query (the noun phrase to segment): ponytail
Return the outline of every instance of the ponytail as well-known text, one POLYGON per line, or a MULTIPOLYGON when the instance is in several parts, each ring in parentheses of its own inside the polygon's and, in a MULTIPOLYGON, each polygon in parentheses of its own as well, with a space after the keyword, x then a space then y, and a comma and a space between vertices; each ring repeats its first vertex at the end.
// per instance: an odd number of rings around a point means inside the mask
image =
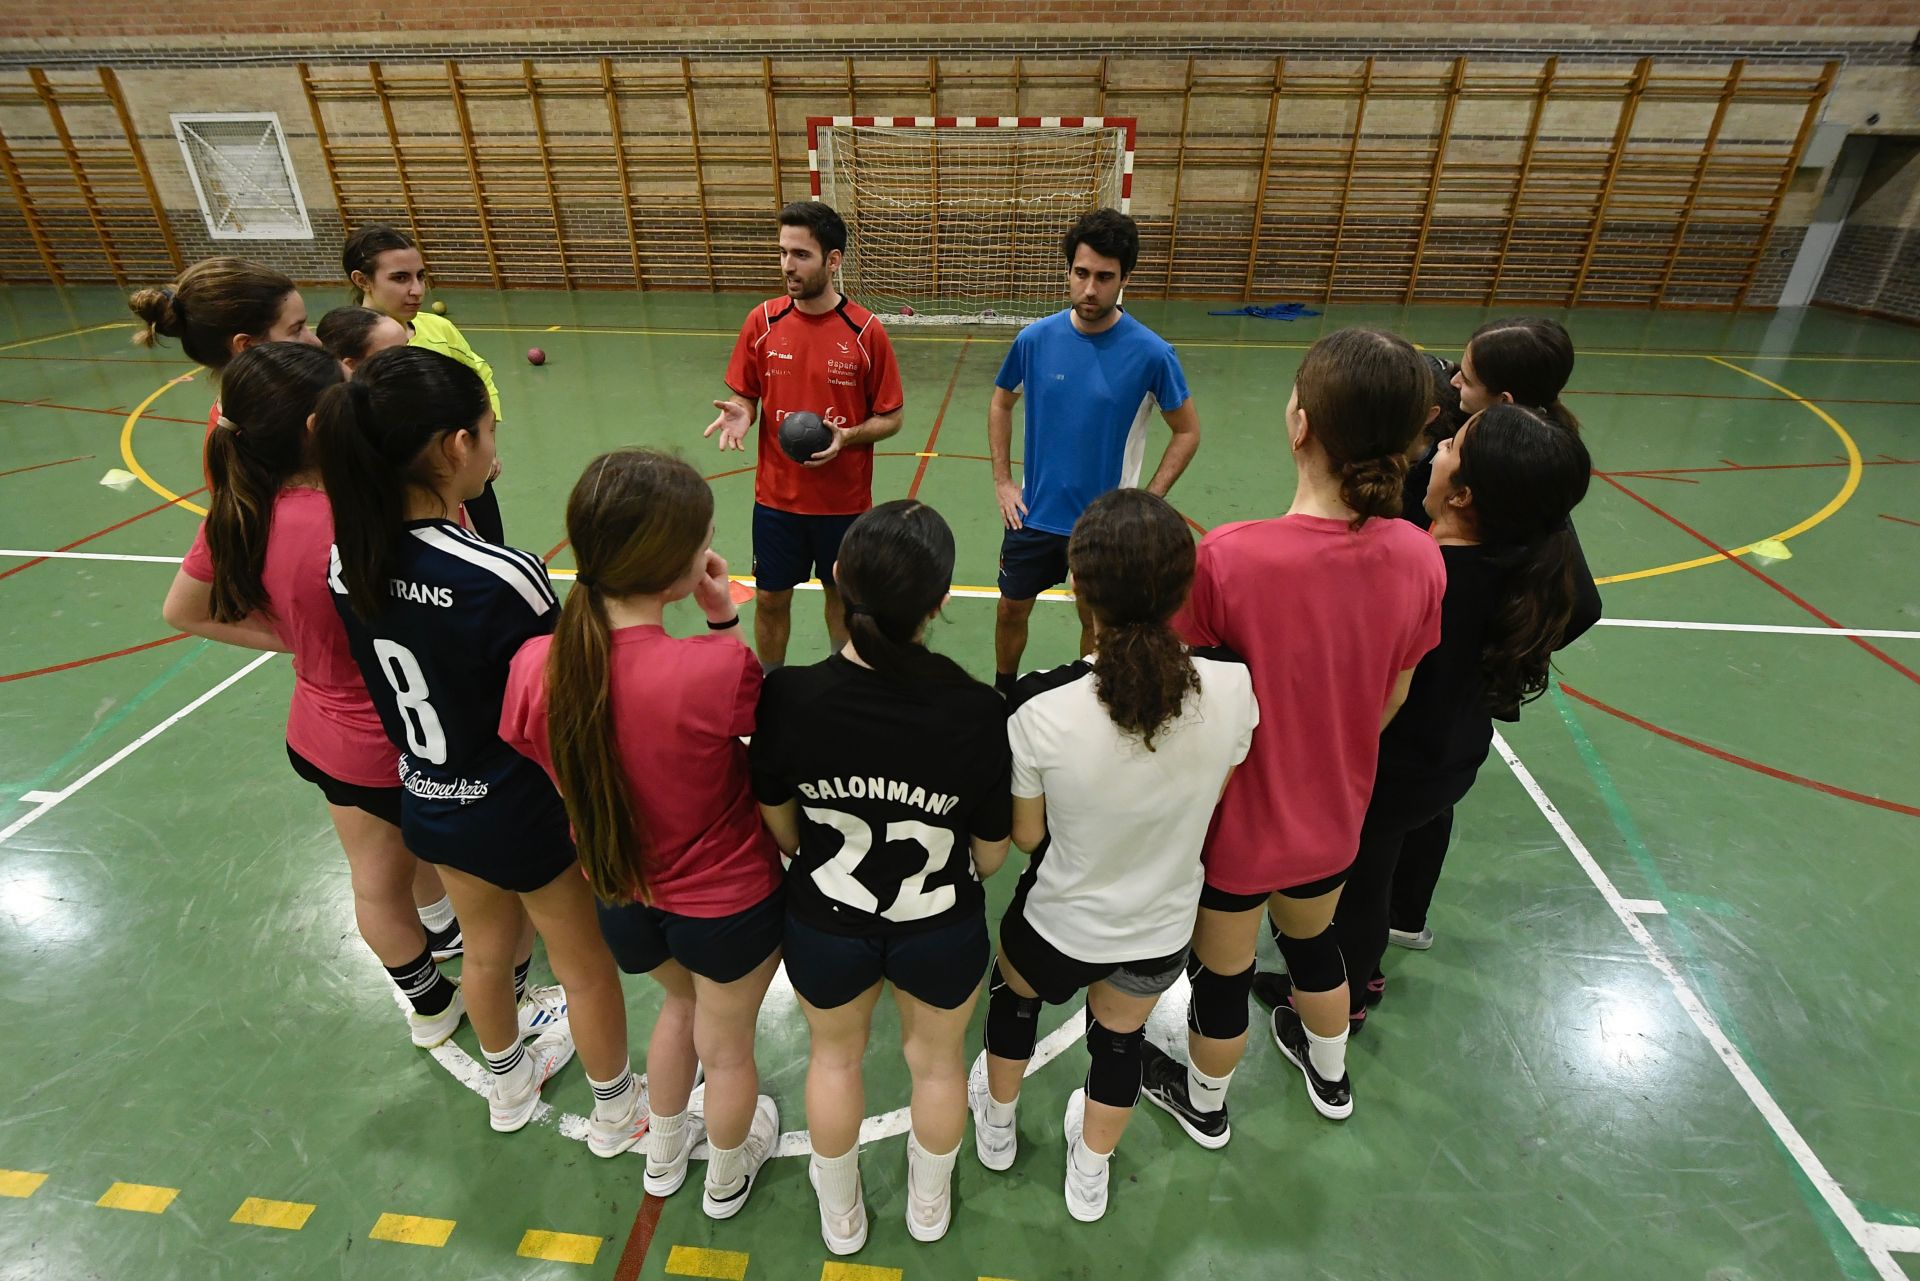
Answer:
POLYGON ((1468 491, 1475 532, 1501 574, 1495 604, 1487 622, 1480 664, 1489 708, 1496 715, 1509 714, 1546 691, 1552 654, 1562 643, 1575 607, 1578 552, 1569 521, 1571 511, 1584 497, 1591 479, 1591 457, 1578 434, 1537 411, 1502 402, 1473 417, 1456 440, 1460 458, 1454 477, 1455 492, 1468 491))
POLYGON ((1577 418, 1565 407, 1560 398, 1575 366, 1575 350, 1569 334, 1559 322, 1545 317, 1523 316, 1488 321, 1475 332, 1467 345, 1466 358, 1471 361, 1475 378, 1492 399, 1509 396, 1514 404, 1531 409, 1544 418, 1576 433, 1581 429, 1577 418))
POLYGON ((1096 696, 1120 730, 1139 736, 1147 751, 1155 750, 1154 737, 1181 712, 1188 694, 1200 688, 1199 674, 1169 621, 1189 596, 1197 557, 1193 540, 1179 514, 1163 499, 1142 489, 1121 489, 1108 492, 1090 504, 1075 526, 1067 549, 1076 595, 1085 601, 1100 629, 1094 665, 1096 696))
POLYGON ((837 554, 836 570, 850 642, 862 661, 883 677, 902 685, 979 685, 955 660, 928 650, 917 637, 930 616, 939 609, 951 586, 956 547, 951 529, 935 509, 915 500, 895 500, 870 509, 851 525, 837 554))
POLYGON ((1350 527, 1358 529, 1370 518, 1383 519, 1400 515, 1403 508, 1403 497, 1408 465, 1406 453, 1397 453, 1380 457, 1370 458, 1340 464, 1338 469, 1341 501, 1357 514, 1350 527))
POLYGON ((1306 416, 1308 431, 1324 451, 1339 483, 1342 501, 1354 514, 1350 526, 1357 531, 1368 519, 1393 517, 1400 514, 1408 451, 1425 426, 1435 401, 1433 374, 1426 359, 1403 338, 1384 331, 1348 327, 1321 338, 1308 351, 1296 376, 1295 393, 1299 411, 1306 416))
POLYGON ((419 460, 429 445, 445 434, 474 430, 490 409, 485 386, 473 371, 454 359, 423 348, 397 347, 375 354, 350 381, 333 384, 320 399, 313 444, 333 514, 340 575, 356 616, 371 621, 383 609, 399 537, 404 533, 409 491, 429 485, 419 460))
POLYGON ((308 418, 319 396, 342 379, 339 365, 316 347, 292 343, 269 343, 250 348, 233 361, 223 380, 222 415, 205 443, 204 462, 211 489, 204 535, 214 568, 211 596, 212 618, 230 624, 271 607, 263 578, 275 498, 289 480, 309 465, 308 418))
POLYGON ((604 598, 657 594, 679 582, 707 547, 714 506, 711 489, 696 469, 682 459, 654 450, 625 449, 604 455, 590 463, 572 490, 566 513, 568 540, 573 547, 579 575, 563 606, 546 662, 547 728, 554 775, 572 824, 579 861, 596 896, 605 903, 649 902, 650 833, 643 813, 631 795, 616 741, 611 696, 611 630, 604 598))

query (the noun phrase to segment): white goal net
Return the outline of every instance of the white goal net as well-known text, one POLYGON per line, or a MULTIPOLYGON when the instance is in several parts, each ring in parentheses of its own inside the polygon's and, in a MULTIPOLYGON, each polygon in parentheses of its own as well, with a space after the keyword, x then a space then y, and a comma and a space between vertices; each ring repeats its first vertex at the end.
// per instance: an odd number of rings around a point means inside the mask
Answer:
POLYGON ((1094 208, 1127 209, 1130 202, 1134 120, 1121 118, 1029 117, 832 117, 809 120, 809 155, 814 195, 840 212, 850 228, 840 288, 889 323, 1025 324, 1067 305, 1061 239, 1075 219, 1094 208))

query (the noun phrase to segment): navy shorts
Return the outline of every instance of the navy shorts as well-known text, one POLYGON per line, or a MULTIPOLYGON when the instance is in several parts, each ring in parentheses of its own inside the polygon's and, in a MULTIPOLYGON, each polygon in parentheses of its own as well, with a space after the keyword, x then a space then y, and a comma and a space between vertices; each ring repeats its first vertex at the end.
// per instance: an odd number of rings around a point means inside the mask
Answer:
POLYGON ((1035 599, 1042 591, 1064 582, 1068 576, 1068 536, 1027 527, 1017 530, 1009 529, 1004 532, 999 565, 998 588, 1002 596, 1008 599, 1024 601, 1035 599))
POLYGON ((825 586, 833 585, 833 568, 841 542, 858 515, 805 515, 778 510, 755 503, 752 528, 753 572, 758 590, 783 592, 815 577, 825 586))
POLYGON ((397 783, 390 787, 370 787, 345 782, 330 775, 301 755, 288 743, 287 754, 294 771, 300 778, 318 787, 330 805, 345 808, 357 808, 396 827, 402 824, 402 790, 397 783))
POLYGON ((501 750, 513 758, 480 773, 487 792, 480 798, 430 797, 409 789, 403 799, 401 831, 408 847, 419 858, 470 875, 508 892, 525 893, 541 889, 575 866, 576 858, 568 818, 558 793, 540 767, 501 744, 501 750))
POLYGON ((926 1005, 952 1010, 966 1003, 977 991, 991 956, 991 944, 983 911, 949 925, 885 936, 850 936, 816 928, 789 916, 786 923, 784 963, 794 989, 810 1006, 833 1010, 850 1002, 884 979, 926 1005))
POLYGON ((1276 893, 1285 898, 1300 900, 1316 898, 1340 888, 1346 883, 1349 868, 1311 882, 1287 887, 1278 887, 1274 891, 1244 894, 1221 889, 1210 883, 1204 884, 1199 904, 1201 908, 1226 913, 1238 913, 1265 906, 1272 894, 1276 893))
POLYGON ((785 896, 783 886, 754 906, 727 916, 704 918, 685 916, 637 903, 614 906, 595 903, 601 931, 620 969, 629 974, 647 974, 670 958, 694 974, 716 983, 732 983, 752 972, 781 946, 785 921, 785 896))

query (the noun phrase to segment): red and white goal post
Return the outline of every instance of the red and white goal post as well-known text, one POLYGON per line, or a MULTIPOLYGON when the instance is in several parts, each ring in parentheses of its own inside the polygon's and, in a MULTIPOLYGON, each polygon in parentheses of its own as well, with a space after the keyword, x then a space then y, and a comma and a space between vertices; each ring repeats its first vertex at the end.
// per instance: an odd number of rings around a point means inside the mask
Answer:
POLYGON ((1059 310, 1067 303, 1060 240, 1073 221, 1092 208, 1130 209, 1137 121, 1123 117, 897 117, 833 116, 808 119, 808 153, 812 196, 833 206, 849 224, 849 242, 841 272, 841 289, 889 323, 1025 324, 1059 310))

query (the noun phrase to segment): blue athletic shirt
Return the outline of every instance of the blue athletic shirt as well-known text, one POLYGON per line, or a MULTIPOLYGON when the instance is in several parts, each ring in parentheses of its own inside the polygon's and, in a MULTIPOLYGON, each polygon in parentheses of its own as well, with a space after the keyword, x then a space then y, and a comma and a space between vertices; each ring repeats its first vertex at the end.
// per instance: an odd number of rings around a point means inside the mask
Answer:
POLYGON ((1079 332, 1068 309, 1025 327, 1016 337, 996 379, 998 388, 1023 395, 1025 412, 1022 498, 1027 508, 1025 526, 1065 537, 1091 501, 1112 489, 1139 485, 1149 413, 1156 407, 1167 413, 1185 404, 1190 395, 1174 347, 1124 312, 1114 326, 1096 336, 1079 332))
POLYGON ((503 741, 497 729, 511 660, 526 639, 552 632, 560 610, 542 563, 527 552, 488 543, 447 520, 410 521, 400 539, 384 609, 369 623, 351 610, 334 547, 329 582, 355 658, 388 736, 399 750, 405 834, 415 853, 485 875, 485 847, 551 831, 557 813, 562 844, 567 830, 558 798, 542 770, 503 741), (482 867, 464 868, 463 854, 480 856, 482 867))

